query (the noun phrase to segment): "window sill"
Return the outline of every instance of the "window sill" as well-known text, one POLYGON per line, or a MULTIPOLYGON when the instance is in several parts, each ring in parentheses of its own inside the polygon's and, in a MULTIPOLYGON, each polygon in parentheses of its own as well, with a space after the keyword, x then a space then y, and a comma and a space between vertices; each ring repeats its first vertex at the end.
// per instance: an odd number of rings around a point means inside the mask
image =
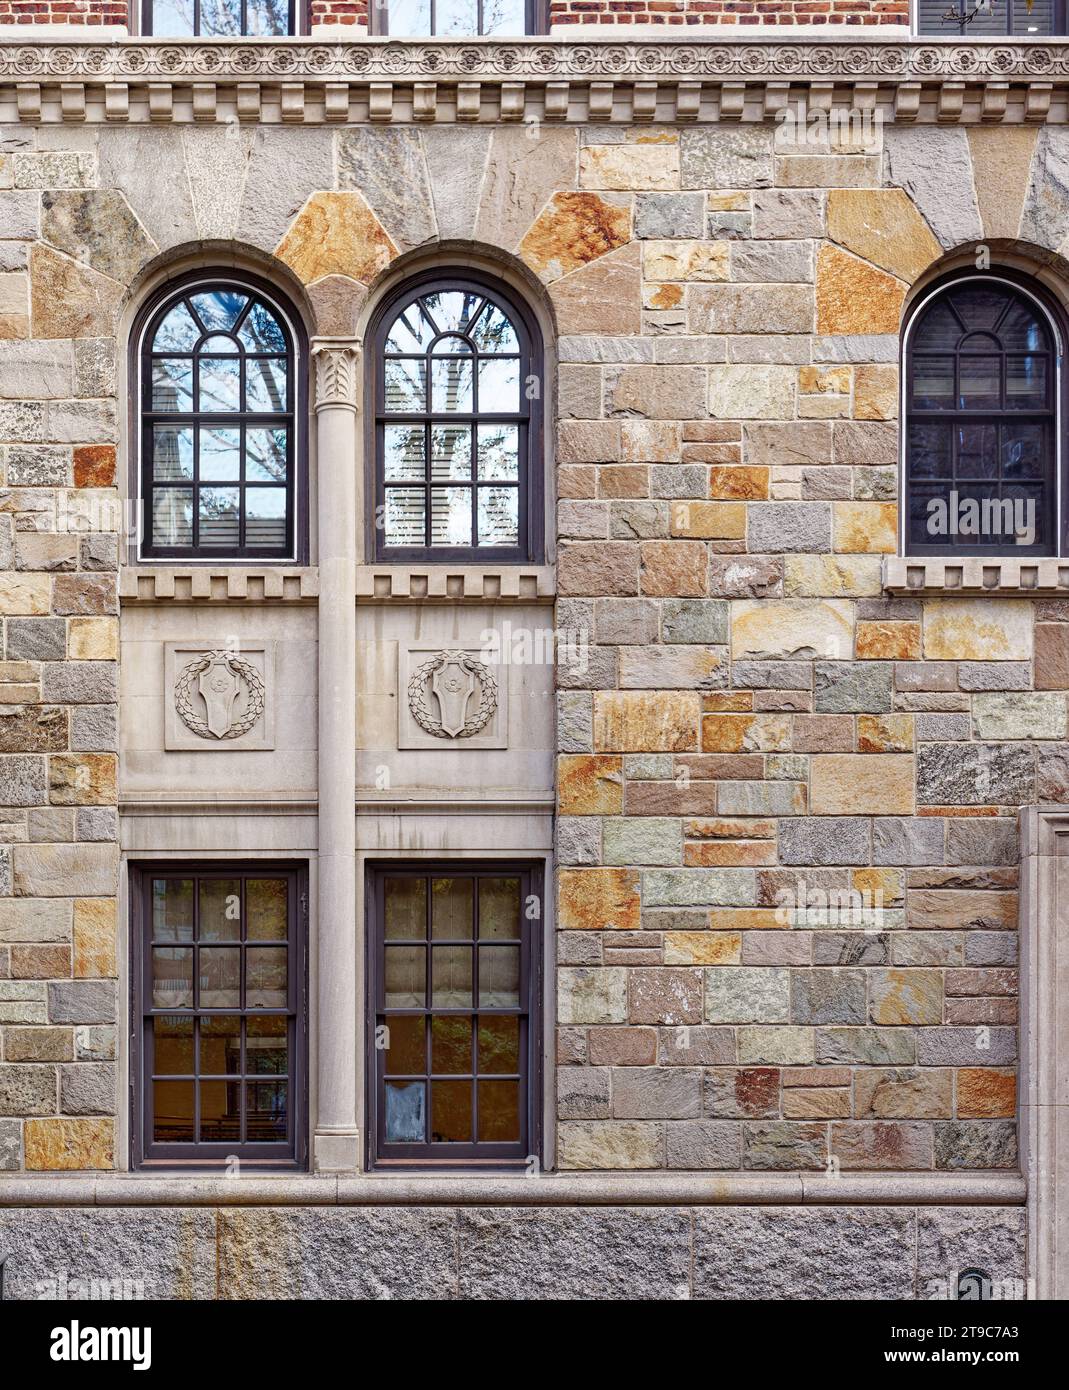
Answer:
POLYGON ((506 603, 549 603, 555 596, 555 573, 552 566, 529 564, 410 564, 404 565, 370 564, 357 566, 356 588, 357 602, 506 603))
POLYGON ((910 558, 886 556, 883 562, 883 587, 885 591, 898 594, 1027 596, 1069 595, 1069 558, 918 557, 910 558))
POLYGON ((318 595, 318 570, 313 567, 289 566, 263 566, 219 562, 196 565, 131 565, 120 568, 119 597, 122 605, 168 602, 179 604, 232 601, 242 601, 247 603, 278 602, 314 603, 318 595))

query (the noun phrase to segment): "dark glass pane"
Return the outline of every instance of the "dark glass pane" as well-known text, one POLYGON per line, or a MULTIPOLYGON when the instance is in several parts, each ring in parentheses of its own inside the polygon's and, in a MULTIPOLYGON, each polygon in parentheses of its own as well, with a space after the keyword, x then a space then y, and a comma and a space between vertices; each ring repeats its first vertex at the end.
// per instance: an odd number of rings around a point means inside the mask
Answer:
POLYGON ((287 496, 284 488, 247 487, 245 491, 245 544, 249 547, 284 549, 286 544, 286 514, 287 496))
POLYGON ((287 1138, 288 1126, 288 1082, 284 1080, 246 1082, 247 1126, 248 1142, 281 1142, 287 1138))
POLYGON ((519 358, 500 358, 480 361, 478 378, 479 404, 480 411, 491 414, 518 413, 520 408, 519 358))
POLYGON ((468 1081, 432 1081, 431 1086, 432 1105, 431 1138, 433 1142, 452 1142, 471 1143, 473 1136, 472 1113, 472 1083, 468 1081))
POLYGON ((200 1071, 202 1075, 218 1076, 235 1075, 241 1072, 241 1018, 235 1015, 217 1015, 200 1018, 200 1071))
POLYGON ((195 1071, 193 1021, 191 1015, 160 1015, 153 1018, 153 1070, 159 1074, 191 1074, 195 1071))
POLYGON ((153 1083, 153 1138, 156 1143, 193 1143, 195 1139, 194 1114, 194 1081, 157 1081, 153 1083))
MULTIPOLYGON (((249 351, 283 353, 286 349, 286 339, 281 326, 273 313, 261 302, 255 301, 243 321, 239 336, 240 343, 249 351)), ((249 16, 264 6, 264 0, 249 0, 249 16)), ((268 8, 274 6, 280 14, 289 8, 278 0, 268 0, 268 8)))
POLYGON ((480 1073, 515 1073, 519 1071, 520 1063, 519 1049, 520 1045, 519 1018, 515 1016, 491 1016, 480 1016, 478 1027, 478 1069, 480 1073))
POLYGON ((519 497, 517 487, 479 487, 478 492, 478 543, 480 547, 503 546, 516 546, 518 539, 518 525, 519 497))
POLYGON ((193 489, 179 488, 158 488, 153 491, 152 512, 152 545, 163 547, 184 547, 192 544, 193 489))
POLYGON ((950 291, 955 310, 968 332, 993 331, 1010 298, 1008 291, 999 285, 981 284, 973 282, 950 291))
POLYGON ((485 946, 479 949, 479 1007, 502 1007, 517 1008, 519 1003, 520 956, 519 947, 485 946))
POLYGON ((427 929, 427 880, 420 877, 385 878, 384 885, 385 913, 384 935, 388 939, 425 940, 427 929))
POLYGON ((246 1071, 251 1074, 285 1075, 289 1071, 288 1022, 285 1017, 276 1015, 249 1017, 246 1026, 246 1071))
POLYGON ((519 940, 521 933, 521 880, 517 877, 488 877, 479 879, 479 940, 519 940))
MULTIPOLYGON (((495 354, 519 353, 519 343, 515 330, 510 320, 500 307, 488 301, 470 330, 471 336, 480 353, 495 354)), ((505 8, 505 4, 501 3, 501 8, 505 8)))
POLYGON ((198 292, 191 297, 191 302, 196 313, 207 332, 219 331, 228 332, 233 328, 247 301, 247 296, 237 291, 219 288, 214 290, 198 292))
POLYGON ((1043 356, 1022 356, 1010 355, 1006 361, 1006 409, 1032 410, 1043 409, 1047 406, 1047 358, 1043 356))
POLYGON ((488 481, 509 480, 516 481, 519 476, 519 431, 517 425, 495 424, 479 424, 478 429, 477 454, 479 479, 488 481))
POLYGON ((998 356, 963 356, 959 360, 959 408, 973 410, 998 409, 1001 401, 1001 362, 998 356))
POLYGON ((200 1142, 239 1142, 241 1135, 240 1116, 241 1084, 239 1080, 204 1080, 199 1085, 201 1114, 200 1119, 200 1142))
POLYGON ((998 478, 998 427, 992 424, 970 424, 958 427, 958 455, 955 476, 960 479, 998 478))
POLYGON ((426 410, 426 365, 424 359, 388 359, 385 364, 384 389, 385 411, 395 413, 418 413, 426 410))
POLYGON ((472 953, 470 948, 462 946, 435 946, 432 953, 432 1006, 445 1008, 470 1007, 472 1003, 472 953))
MULTIPOLYGON (((201 335, 201 329, 195 322, 184 301, 170 309, 157 329, 152 344, 152 350, 156 352, 191 352, 201 335)), ((157 16, 162 9, 180 8, 188 10, 188 21, 190 32, 192 28, 192 1, 175 0, 173 5, 161 5, 158 0, 154 11, 157 16)))
POLYGON ((1038 423, 1021 423, 1002 426, 1002 471, 1005 479, 1041 478, 1046 474, 1048 454, 1046 425, 1038 423))
POLYGON ((423 1143, 426 1138, 426 1084, 422 1082, 385 1082, 385 1140, 389 1143, 423 1143))
POLYGON ((424 1015, 416 1016, 393 1015, 384 1020, 388 1031, 388 1046, 385 1050, 385 1070, 388 1075, 399 1075, 423 1074, 426 1070, 425 1039, 425 1019, 424 1015))
POLYGON ((912 360, 913 370, 912 401, 915 408, 926 409, 954 408, 954 358, 950 356, 941 357, 915 355, 912 360))
POLYGON ((188 1008, 193 1007, 193 948, 157 947, 152 950, 152 1006, 157 1009, 188 1008))
POLYGON ((157 359, 152 362, 152 410, 162 412, 190 412, 193 408, 193 374, 191 358, 172 358, 168 359, 157 359))
POLYGON ((166 482, 193 478, 193 431, 191 427, 158 424, 153 427, 153 479, 166 482))
POLYGON ((288 955, 286 947, 249 947, 246 951, 246 1007, 251 1008, 285 1008, 287 1003, 288 983, 288 955))
POLYGON ((200 899, 199 936, 201 941, 235 941, 241 938, 241 885, 239 879, 205 879, 200 881, 199 890, 200 899))
POLYGON ((437 546, 471 546, 472 540, 471 489, 464 487, 436 487, 431 489, 431 544, 437 546))
POLYGON ((471 412, 473 408, 473 387, 472 360, 457 356, 433 358, 431 376, 431 409, 436 413, 471 412))
POLYGON ((249 940, 284 940, 287 936, 288 912, 288 882, 283 879, 249 879, 246 884, 246 898, 248 923, 247 934, 249 940))
POLYGON ((245 462, 245 476, 249 482, 286 482, 288 473, 287 454, 287 432, 284 428, 272 429, 249 427, 246 431, 245 462))
POLYGON ((251 358, 246 363, 246 384, 245 409, 250 412, 281 413, 288 409, 288 384, 285 358, 251 358))
POLYGON ((472 1070, 472 1017, 432 1016, 431 1027, 431 1071, 436 1074, 470 1074, 472 1070))
POLYGON ((425 476, 425 432, 423 426, 399 425, 386 425, 383 430, 384 440, 384 478, 388 481, 422 481, 425 476))
POLYGON ((168 942, 189 941, 193 940, 193 881, 189 879, 154 879, 152 891, 152 927, 154 940, 168 942))
POLYGON ((225 413, 241 410, 240 375, 240 359, 232 357, 220 358, 200 357, 199 362, 198 407, 200 411, 210 413, 225 413))
POLYGON ((909 509, 908 532, 910 545, 929 545, 933 544, 951 547, 956 543, 948 533, 948 517, 946 493, 953 485, 949 483, 941 486, 921 487, 913 484, 909 491, 909 509))
POLYGON ((911 479, 948 478, 952 475, 951 432, 949 423, 913 422, 909 428, 909 443, 908 468, 911 479))
POLYGON ((999 324, 999 335, 1004 351, 1039 351, 1050 348, 1049 336, 1045 323, 1031 304, 1022 299, 1016 299, 999 324))
POLYGON ((426 497, 422 489, 390 487, 386 489, 383 526, 385 545, 390 546, 423 545, 425 541, 425 519, 426 497))
POLYGON ((478 1105, 479 1113, 478 1140, 485 1143, 514 1143, 520 1140, 520 1089, 518 1081, 502 1080, 479 1080, 478 1085, 478 1105))
POLYGON ((385 1005, 389 1008, 420 1008, 426 1006, 426 951, 424 947, 388 946, 385 951, 385 1005))
POLYGON ((1012 24, 1012 32, 1014 36, 1031 37, 1055 34, 1055 19, 1054 0, 1017 0, 1013 7, 1012 24))
POLYGON ((437 424, 431 428, 431 476, 433 480, 442 481, 470 479, 472 464, 472 448, 471 425, 447 425, 437 424))
POLYGON ((952 311, 945 296, 936 301, 922 314, 912 337, 912 347, 914 351, 934 352, 939 351, 952 351, 956 348, 964 330, 952 311))
POLYGON ((432 350, 432 355, 470 354, 473 350, 469 341, 464 337, 458 334, 447 334, 434 343, 432 350))
POLYGON ((240 1008, 240 947, 202 947, 199 952, 199 1007, 204 1008, 240 1008))
POLYGON ((470 878, 437 878, 432 880, 432 937, 442 939, 470 939, 473 935, 473 923, 474 881, 470 878))
POLYGON ((1004 546, 1012 541, 1014 531, 1012 503, 1000 501, 997 490, 988 485, 962 484, 957 487, 957 499, 952 501, 952 513, 956 518, 959 544, 966 546, 1004 546))
POLYGON ((1003 501, 1011 503, 1013 508, 1013 543, 1023 546, 1048 543, 1050 509, 1045 504, 1044 490, 1041 485, 1014 484, 1003 487, 1003 501))
POLYGON ((238 429, 202 425, 199 434, 200 453, 199 458, 199 475, 201 480, 210 481, 237 482, 240 478, 241 464, 240 433, 238 429))
POLYGON ((209 547, 221 546, 236 548, 239 543, 239 492, 238 488, 218 487, 204 487, 199 490, 199 540, 201 545, 209 547))

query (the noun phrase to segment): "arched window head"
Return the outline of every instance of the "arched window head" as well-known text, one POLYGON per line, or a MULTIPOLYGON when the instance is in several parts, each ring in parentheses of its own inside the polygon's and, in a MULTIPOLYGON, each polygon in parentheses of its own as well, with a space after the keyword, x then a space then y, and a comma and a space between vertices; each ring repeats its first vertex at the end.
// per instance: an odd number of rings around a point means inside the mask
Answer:
POLYGON ((212 279, 195 282, 167 295, 147 317, 141 342, 141 407, 142 555, 147 558, 244 558, 269 560, 296 559, 298 381, 294 329, 277 300, 250 284, 212 279))
POLYGON ((518 301, 500 287, 471 278, 438 276, 407 287, 384 306, 373 338, 376 484, 376 552, 379 560, 442 559, 530 560, 540 553, 541 348, 534 323, 518 301))
POLYGON ((1056 482, 1060 355, 1054 323, 1039 297, 996 273, 954 280, 922 302, 907 329, 905 462, 907 554, 1018 555, 1055 553, 1058 537, 1056 482))

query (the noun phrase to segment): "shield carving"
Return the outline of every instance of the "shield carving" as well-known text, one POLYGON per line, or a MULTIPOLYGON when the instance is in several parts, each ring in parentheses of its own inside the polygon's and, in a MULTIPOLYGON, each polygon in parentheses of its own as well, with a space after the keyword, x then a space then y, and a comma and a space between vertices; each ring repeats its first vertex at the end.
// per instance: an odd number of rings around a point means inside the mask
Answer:
POLYGON ((475 691, 475 676, 468 664, 458 654, 451 654, 434 672, 431 679, 431 688, 438 701, 442 731, 454 738, 466 727, 468 703, 475 691))
POLYGON ((239 677, 225 657, 214 655, 206 669, 201 672, 198 681, 198 689, 205 703, 207 715, 206 724, 211 733, 217 738, 223 738, 231 728, 234 704, 241 690, 239 677))

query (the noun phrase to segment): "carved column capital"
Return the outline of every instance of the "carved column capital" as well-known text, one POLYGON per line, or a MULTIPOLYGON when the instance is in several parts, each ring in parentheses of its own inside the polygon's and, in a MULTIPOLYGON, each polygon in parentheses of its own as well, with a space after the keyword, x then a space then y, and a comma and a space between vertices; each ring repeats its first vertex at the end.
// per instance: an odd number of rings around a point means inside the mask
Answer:
POLYGON ((311 349, 315 372, 315 409, 340 406, 356 410, 357 383, 360 355, 360 345, 351 339, 315 338, 312 342, 311 349))

